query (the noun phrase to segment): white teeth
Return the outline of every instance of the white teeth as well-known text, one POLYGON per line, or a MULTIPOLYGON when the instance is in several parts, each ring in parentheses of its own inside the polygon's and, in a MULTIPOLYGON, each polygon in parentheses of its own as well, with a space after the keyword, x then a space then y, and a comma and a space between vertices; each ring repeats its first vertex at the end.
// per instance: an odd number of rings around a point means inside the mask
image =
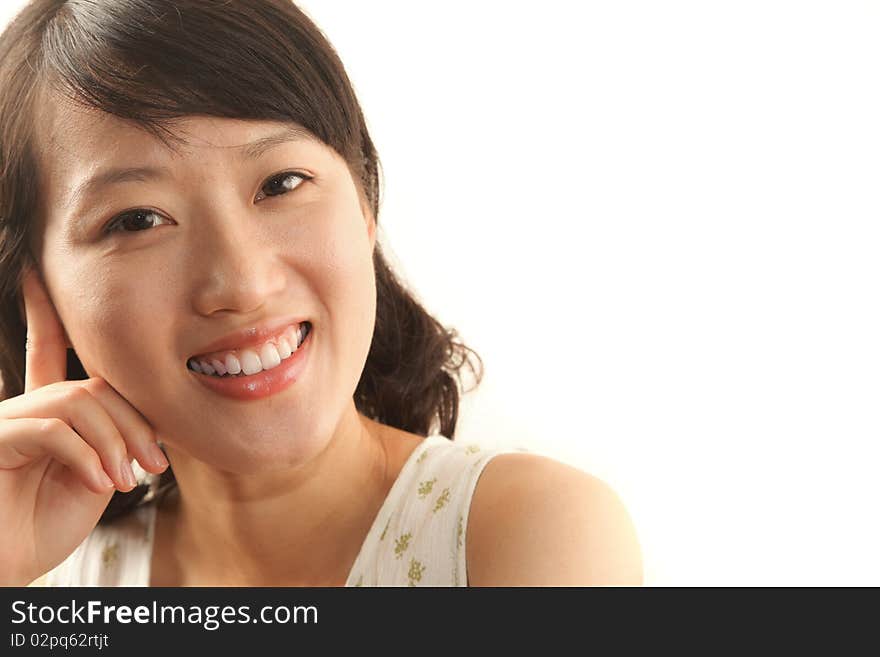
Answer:
POLYGON ((242 372, 246 375, 252 375, 262 371, 263 367, 258 356, 255 352, 245 348, 240 354, 240 360, 242 368, 242 372))
POLYGON ((281 358, 275 346, 271 343, 267 343, 261 348, 259 356, 264 370, 269 370, 274 368, 281 364, 281 358))
POLYGON ((208 360, 198 360, 192 358, 189 362, 190 368, 199 373, 217 376, 234 375, 253 375, 265 370, 273 369, 297 351, 304 338, 305 324, 300 324, 296 329, 290 328, 274 342, 268 342, 256 349, 244 349, 234 353, 229 353, 223 358, 212 358, 208 360))
POLYGON ((301 336, 302 338, 301 328, 297 328, 296 330, 292 331, 289 340, 291 347, 294 352, 298 349, 302 341, 301 336))
POLYGON ((311 333, 311 327, 307 328, 305 323, 302 323, 295 332, 295 337, 297 346, 294 351, 298 348, 306 337, 307 336, 307 332, 311 333))
POLYGON ((242 368, 240 363, 237 357, 233 354, 228 354, 225 359, 225 365, 226 369, 229 374, 237 374, 241 372, 242 368))

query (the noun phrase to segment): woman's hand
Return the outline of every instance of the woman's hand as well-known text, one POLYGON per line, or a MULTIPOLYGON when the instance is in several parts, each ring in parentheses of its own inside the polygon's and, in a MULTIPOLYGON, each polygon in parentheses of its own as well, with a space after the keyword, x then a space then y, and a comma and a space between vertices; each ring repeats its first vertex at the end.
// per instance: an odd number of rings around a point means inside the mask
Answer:
POLYGON ((0 585, 24 587, 65 560, 96 525, 115 490, 130 491, 137 485, 130 464, 133 456, 147 472, 161 473, 168 465, 156 441, 155 433, 138 411, 103 379, 95 377, 80 381, 66 381, 66 336, 38 272, 29 270, 23 284, 28 339, 25 374, 25 393, 0 403, 0 585))

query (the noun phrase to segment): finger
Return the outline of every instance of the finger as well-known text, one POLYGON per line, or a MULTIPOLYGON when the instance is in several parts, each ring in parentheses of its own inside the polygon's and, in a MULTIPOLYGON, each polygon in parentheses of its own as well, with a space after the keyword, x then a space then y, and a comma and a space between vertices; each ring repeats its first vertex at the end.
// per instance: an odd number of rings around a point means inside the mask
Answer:
POLYGON ((49 297, 39 273, 35 268, 30 268, 23 279, 22 290, 25 305, 27 329, 27 338, 25 368, 25 393, 41 387, 66 379, 66 343, 64 331, 58 320, 54 306, 49 297))
POLYGON ((121 432, 100 402, 83 385, 72 385, 58 393, 58 401, 45 407, 41 412, 65 421, 81 438, 97 452, 104 470, 113 480, 120 491, 126 492, 132 490, 137 484, 131 465, 128 445, 121 432))
POLYGON ((58 418, 15 418, 0 422, 0 469, 13 469, 22 467, 47 454, 62 463, 76 473, 84 484, 96 493, 107 493, 115 486, 104 471, 98 453, 77 435, 68 425, 58 418))
POLYGON ((83 386, 96 398, 110 416, 125 440, 129 451, 138 461, 144 470, 157 474, 163 472, 169 464, 156 439, 156 433, 139 411, 104 379, 99 377, 94 377, 83 382, 83 386))
POLYGON ((23 395, 6 404, 1 417, 10 418, 30 418, 57 419, 67 424, 84 441, 97 452, 103 469, 114 481, 118 489, 124 492, 132 490, 137 484, 132 470, 128 444, 111 417, 101 404, 80 381, 70 381, 47 386, 30 395, 23 395))

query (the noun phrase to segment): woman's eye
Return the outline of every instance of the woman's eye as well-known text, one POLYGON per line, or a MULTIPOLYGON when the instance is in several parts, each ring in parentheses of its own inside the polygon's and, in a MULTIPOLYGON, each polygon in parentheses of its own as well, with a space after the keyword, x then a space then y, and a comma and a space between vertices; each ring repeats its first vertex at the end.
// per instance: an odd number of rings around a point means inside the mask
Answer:
POLYGON ((152 222, 158 222, 165 221, 165 217, 157 212, 147 209, 140 208, 121 213, 112 219, 105 230, 106 233, 121 232, 143 232, 143 229, 152 227, 158 224, 152 222))
POLYGON ((310 177, 296 172, 287 172, 270 177, 262 187, 258 195, 257 200, 261 200, 266 197, 281 195, 293 190, 303 182, 310 179, 310 177))
MULTIPOLYGON (((156 211, 140 208, 121 213, 112 219, 108 224, 105 230, 107 234, 118 232, 142 232, 146 229, 150 228, 167 219, 156 211)), ((311 176, 294 172, 287 172, 270 177, 261 188, 257 201, 267 197, 282 195, 297 188, 303 182, 311 179, 311 176)))

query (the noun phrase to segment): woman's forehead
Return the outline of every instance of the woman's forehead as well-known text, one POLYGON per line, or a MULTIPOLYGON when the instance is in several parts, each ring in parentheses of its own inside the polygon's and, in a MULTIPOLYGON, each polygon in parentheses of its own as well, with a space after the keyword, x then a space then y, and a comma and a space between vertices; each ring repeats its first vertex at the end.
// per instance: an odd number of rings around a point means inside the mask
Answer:
POLYGON ((258 155, 261 147, 286 142, 294 142, 302 144, 323 145, 313 134, 295 122, 224 118, 209 116, 187 116, 170 121, 165 125, 174 137, 173 144, 167 143, 137 123, 92 108, 81 106, 68 102, 54 107, 43 113, 37 132, 40 151, 49 154, 53 151, 77 155, 78 159, 94 163, 96 158, 103 159, 117 155, 127 156, 148 154, 185 157, 205 149, 223 150, 250 149, 250 155, 258 155))

